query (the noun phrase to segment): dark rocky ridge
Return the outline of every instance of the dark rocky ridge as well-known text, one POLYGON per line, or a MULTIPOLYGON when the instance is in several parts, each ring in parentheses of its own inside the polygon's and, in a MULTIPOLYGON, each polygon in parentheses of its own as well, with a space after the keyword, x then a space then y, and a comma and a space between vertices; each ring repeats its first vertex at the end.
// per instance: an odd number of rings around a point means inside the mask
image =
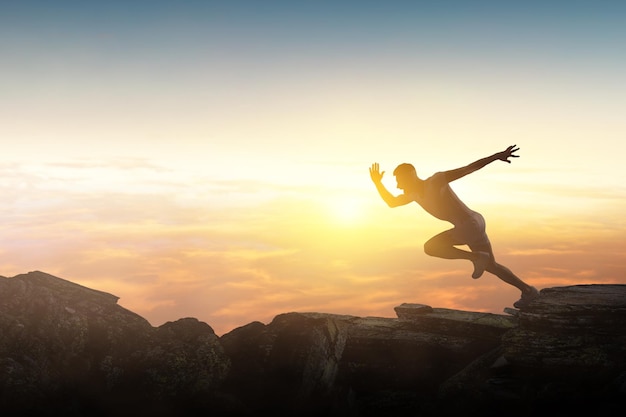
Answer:
POLYGON ((39 272, 0 279, 0 409, 4 415, 46 415, 101 416, 142 415, 146 416, 229 415, 393 416, 488 415, 526 416, 589 412, 597 415, 613 415, 626 406, 626 285, 584 285, 543 289, 541 297, 522 310, 503 315, 433 308, 415 303, 396 306, 397 319, 313 313, 290 313, 279 315, 269 325, 253 322, 218 338, 209 325, 189 317, 154 328, 143 318, 117 305, 117 297, 39 272))

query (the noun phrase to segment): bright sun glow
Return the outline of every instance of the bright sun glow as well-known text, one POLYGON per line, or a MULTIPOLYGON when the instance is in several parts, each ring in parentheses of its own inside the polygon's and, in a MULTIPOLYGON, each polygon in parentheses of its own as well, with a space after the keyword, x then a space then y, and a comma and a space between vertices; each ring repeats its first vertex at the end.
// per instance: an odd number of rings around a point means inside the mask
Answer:
POLYGON ((334 222, 342 226, 351 226, 360 223, 364 218, 365 212, 362 201, 353 196, 342 196, 328 202, 328 211, 334 222))

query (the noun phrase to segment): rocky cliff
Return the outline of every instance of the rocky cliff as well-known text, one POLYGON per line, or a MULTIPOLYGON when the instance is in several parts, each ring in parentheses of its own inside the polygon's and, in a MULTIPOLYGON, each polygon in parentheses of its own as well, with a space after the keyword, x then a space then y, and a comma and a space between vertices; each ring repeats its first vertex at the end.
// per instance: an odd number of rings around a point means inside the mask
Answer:
POLYGON ((0 409, 4 415, 32 415, 117 416, 124 415, 169 416, 207 415, 220 416, 293 415, 330 416, 379 416, 502 415, 527 416, 590 412, 596 415, 613 415, 626 405, 626 285, 585 285, 545 289, 527 308, 500 315, 443 309, 417 304, 403 304, 395 308, 398 318, 359 317, 317 313, 289 313, 280 315, 267 325, 255 321, 218 338, 209 325, 189 317, 154 328, 141 317, 117 305, 117 298, 38 271, 10 278, 0 277, 0 409))
POLYGON ((11 278, 0 278, 0 410, 10 410, 13 416, 23 411, 25 415, 121 415, 132 415, 137 409, 148 415, 166 415, 170 412, 185 410, 188 405, 202 406, 228 374, 230 363, 211 327, 195 319, 183 319, 154 328, 145 319, 117 305, 117 296, 86 288, 41 272, 32 272, 11 278))

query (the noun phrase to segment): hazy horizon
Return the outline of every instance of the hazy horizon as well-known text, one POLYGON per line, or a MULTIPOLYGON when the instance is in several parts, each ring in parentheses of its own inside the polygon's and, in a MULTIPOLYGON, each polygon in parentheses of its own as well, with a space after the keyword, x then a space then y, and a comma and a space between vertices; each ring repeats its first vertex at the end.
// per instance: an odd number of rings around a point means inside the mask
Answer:
POLYGON ((189 316, 205 321, 221 334, 255 320, 267 322, 280 312, 303 311, 394 317, 393 307, 406 302, 498 313, 519 298, 518 291, 488 274, 473 281, 469 262, 434 259, 422 253, 423 242, 451 226, 431 217, 416 205, 389 210, 379 198, 367 172, 371 163, 380 162, 388 189, 397 192, 391 171, 400 162, 414 163, 420 177, 462 166, 517 143, 520 157, 509 164, 497 162, 451 185, 470 207, 484 214, 497 260, 537 288, 590 283, 626 283, 626 190, 623 158, 626 102, 626 5, 615 2, 528 2, 518 5, 499 2, 316 2, 309 4, 279 1, 93 2, 28 0, 0 5, 0 42, 3 77, 0 83, 0 135, 5 145, 0 158, 0 188, 5 202, 0 208, 0 275, 9 277, 36 269, 120 297, 119 303, 157 325, 189 316))

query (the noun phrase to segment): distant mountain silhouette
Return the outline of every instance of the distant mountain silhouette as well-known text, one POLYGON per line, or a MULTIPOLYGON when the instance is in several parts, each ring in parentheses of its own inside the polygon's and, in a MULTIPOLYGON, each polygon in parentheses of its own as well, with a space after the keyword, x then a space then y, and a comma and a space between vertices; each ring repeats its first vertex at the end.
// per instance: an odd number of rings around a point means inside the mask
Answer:
POLYGON ((285 313, 266 325, 255 321, 218 338, 209 325, 189 317, 154 328, 142 317, 117 305, 117 296, 81 286, 39 271, 9 278, 0 277, 0 409, 5 415, 138 416, 254 416, 258 415, 365 416, 507 415, 512 416, 561 415, 567 412, 613 415, 626 405, 626 285, 584 285, 544 289, 526 308, 501 315, 435 308, 425 305, 404 303, 395 308, 399 318, 356 317, 321 313, 285 313))

